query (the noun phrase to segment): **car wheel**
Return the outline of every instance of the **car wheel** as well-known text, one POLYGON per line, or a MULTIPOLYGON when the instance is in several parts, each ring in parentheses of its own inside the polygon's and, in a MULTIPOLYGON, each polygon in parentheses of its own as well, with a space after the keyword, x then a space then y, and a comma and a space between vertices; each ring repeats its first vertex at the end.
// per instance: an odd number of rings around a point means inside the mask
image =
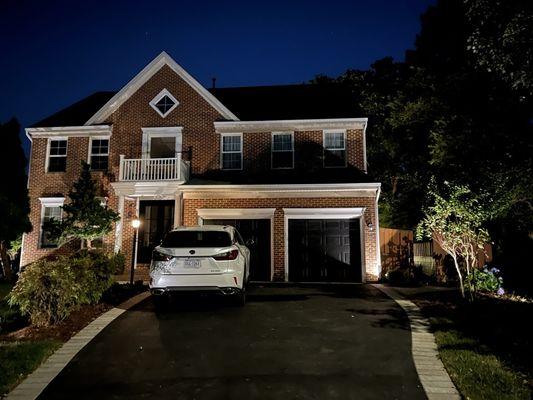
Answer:
POLYGON ((234 295, 233 296, 232 301, 232 305, 238 307, 242 307, 245 305, 246 301, 246 293, 243 291, 239 293, 234 295))

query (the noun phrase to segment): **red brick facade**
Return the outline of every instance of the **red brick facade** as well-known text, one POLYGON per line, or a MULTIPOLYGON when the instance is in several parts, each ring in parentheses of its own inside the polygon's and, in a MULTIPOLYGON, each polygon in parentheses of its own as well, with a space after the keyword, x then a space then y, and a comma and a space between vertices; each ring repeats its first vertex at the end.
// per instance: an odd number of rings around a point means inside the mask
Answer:
MULTIPOLYGON (((157 72, 132 94, 101 124, 112 125, 109 150, 109 169, 107 173, 97 172, 93 175, 99 185, 100 195, 107 198, 108 206, 122 214, 121 235, 115 238, 115 229, 104 238, 105 248, 112 249, 121 241, 120 248, 130 263, 131 259, 133 239, 133 230, 130 225, 131 219, 137 215, 137 198, 122 196, 123 210, 119 208, 119 198, 110 183, 118 182, 120 154, 130 158, 142 158, 143 127, 182 127, 182 151, 192 149, 191 166, 193 175, 219 169, 220 163, 220 134, 216 132, 214 122, 225 119, 208 101, 167 65, 163 65, 157 72), (164 119, 149 104, 163 89, 167 89, 180 103, 164 119)), ((68 139, 67 162, 66 172, 48 173, 45 169, 47 147, 49 138, 44 135, 33 137, 29 175, 29 191, 31 202, 30 218, 34 230, 24 236, 23 244, 22 265, 29 264, 53 250, 40 248, 41 203, 39 197, 65 197, 79 174, 82 160, 88 161, 90 138, 79 134, 72 136, 65 132, 68 139)), ((366 207, 365 216, 376 226, 375 198, 369 197, 352 198, 331 197, 327 198, 211 199, 185 199, 183 205, 183 221, 186 226, 197 222, 196 208, 240 208, 273 207, 278 208, 275 215, 274 250, 275 279, 283 278, 284 256, 283 207, 366 207)), ((245 132, 243 134, 243 172, 270 171, 271 132, 245 132)), ((348 165, 362 170, 366 169, 365 162, 363 129, 346 129, 346 156, 348 165)), ((323 130, 303 131, 294 130, 295 167, 302 166, 300 155, 304 146, 309 145, 322 149, 323 130)), ((376 238, 373 232, 365 231, 365 258, 369 277, 375 278, 378 273, 376 262, 376 238)), ((162 198, 155 191, 151 199, 162 198)), ((172 198, 179 198, 179 189, 172 198)))

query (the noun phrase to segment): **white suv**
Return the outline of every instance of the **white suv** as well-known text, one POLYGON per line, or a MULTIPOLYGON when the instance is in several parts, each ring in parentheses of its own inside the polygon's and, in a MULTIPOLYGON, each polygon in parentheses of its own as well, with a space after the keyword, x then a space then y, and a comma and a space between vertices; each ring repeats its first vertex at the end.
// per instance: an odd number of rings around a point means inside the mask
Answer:
POLYGON ((249 268, 250 252, 239 234, 233 226, 206 225, 190 227, 181 227, 171 231, 165 236, 160 245, 154 249, 150 268, 150 289, 155 301, 159 302, 163 296, 175 292, 189 292, 216 293, 232 296, 238 305, 245 305, 245 287, 249 277, 249 268))

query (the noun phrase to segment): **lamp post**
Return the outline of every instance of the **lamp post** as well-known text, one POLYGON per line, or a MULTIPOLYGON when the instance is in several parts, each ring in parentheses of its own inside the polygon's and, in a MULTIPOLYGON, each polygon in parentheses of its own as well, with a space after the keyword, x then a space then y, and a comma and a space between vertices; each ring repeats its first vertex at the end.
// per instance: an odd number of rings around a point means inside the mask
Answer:
POLYGON ((131 221, 131 225, 134 229, 135 230, 133 246, 132 247, 132 253, 133 251, 132 258, 130 274, 130 284, 133 285, 134 281, 134 272, 136 265, 138 249, 138 231, 141 224, 140 218, 136 217, 131 221))

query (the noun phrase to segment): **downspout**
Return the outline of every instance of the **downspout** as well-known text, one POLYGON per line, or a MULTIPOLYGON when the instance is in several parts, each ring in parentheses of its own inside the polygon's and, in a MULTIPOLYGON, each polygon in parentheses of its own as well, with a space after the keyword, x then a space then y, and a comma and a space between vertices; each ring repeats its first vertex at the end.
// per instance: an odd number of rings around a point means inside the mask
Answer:
POLYGON ((375 232, 376 236, 376 259, 378 275, 378 279, 380 279, 382 270, 381 259, 380 239, 379 216, 379 200, 381 189, 381 187, 379 187, 376 192, 375 208, 376 228, 375 232))

